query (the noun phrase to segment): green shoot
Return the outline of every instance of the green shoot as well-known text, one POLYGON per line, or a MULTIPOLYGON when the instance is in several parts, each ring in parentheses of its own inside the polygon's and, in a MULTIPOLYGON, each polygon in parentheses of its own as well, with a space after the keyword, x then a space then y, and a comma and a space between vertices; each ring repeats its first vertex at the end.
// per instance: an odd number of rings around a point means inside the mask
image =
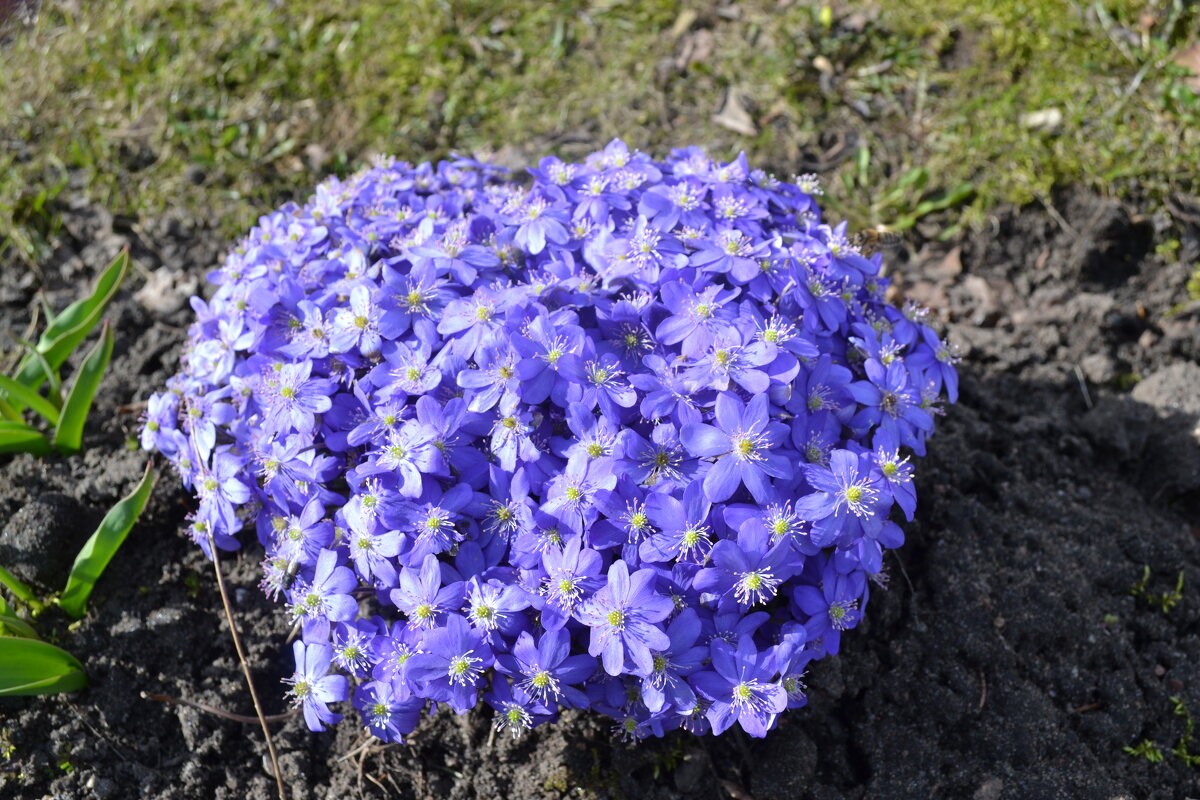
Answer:
MULTIPOLYGON (((58 426, 60 417, 59 410, 51 401, 43 397, 34 390, 5 375, 0 375, 0 391, 4 392, 15 401, 28 407, 41 416, 52 426, 58 426)), ((14 421, 21 421, 18 414, 14 421)))
POLYGON ((58 601, 59 606, 70 616, 80 618, 85 614, 87 601, 96 583, 140 516, 148 500, 155 481, 155 476, 152 465, 148 463, 142 479, 134 489, 111 509, 77 555, 64 590, 58 601))
POLYGON ((105 322, 101 339, 87 355, 64 403, 61 418, 55 430, 52 445, 59 451, 67 454, 78 452, 81 446, 83 429, 85 422, 101 380, 111 358, 114 341, 111 327, 105 322))
POLYGON ((5 568, 0 567, 0 584, 6 588, 19 600, 29 606, 36 615, 42 610, 43 605, 38 599, 36 594, 31 587, 21 581, 5 568))
POLYGON ((1172 610, 1182 599, 1184 583, 1184 572, 1180 570, 1174 589, 1169 592, 1155 593, 1147 591, 1150 575, 1150 569, 1149 565, 1144 565, 1142 577, 1130 588, 1129 594, 1144 601, 1149 605, 1156 608, 1165 614, 1172 610))
POLYGON ((1128 746, 1122 749, 1128 754, 1135 757, 1143 757, 1151 763, 1159 763, 1163 761, 1164 757, 1160 748, 1149 739, 1144 739, 1135 746, 1128 746))
MULTIPOLYGON (((70 305, 54 318, 38 342, 36 348, 48 364, 51 371, 57 370, 94 329, 99 322, 108 304, 116 294, 129 269, 129 259, 127 251, 123 251, 102 273, 91 296, 70 305)), ((45 380, 47 371, 34 355, 27 355, 18 367, 16 381, 36 390, 45 380)))

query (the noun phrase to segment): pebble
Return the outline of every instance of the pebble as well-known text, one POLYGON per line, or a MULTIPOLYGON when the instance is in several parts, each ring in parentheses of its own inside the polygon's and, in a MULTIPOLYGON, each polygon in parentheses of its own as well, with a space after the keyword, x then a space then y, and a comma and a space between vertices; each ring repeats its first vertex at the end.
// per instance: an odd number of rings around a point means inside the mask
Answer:
POLYGON ((988 777, 983 782, 973 795, 973 800, 998 800, 1001 796, 1004 786, 1003 780, 998 777, 988 777))

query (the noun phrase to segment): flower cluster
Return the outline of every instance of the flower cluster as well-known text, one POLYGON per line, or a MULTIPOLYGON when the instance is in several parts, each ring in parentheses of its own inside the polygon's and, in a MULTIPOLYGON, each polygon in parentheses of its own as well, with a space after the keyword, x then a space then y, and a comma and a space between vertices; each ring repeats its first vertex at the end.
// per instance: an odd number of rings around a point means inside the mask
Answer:
POLYGON ((291 691, 315 731, 341 718, 329 705, 350 699, 371 734, 398 742, 431 704, 466 713, 483 694, 500 728, 518 734, 570 707, 593 709, 613 717, 620 735, 635 738, 675 729, 719 733, 734 725, 762 737, 785 709, 805 704, 805 665, 838 650, 841 634, 862 618, 871 578, 883 582, 882 552, 903 542, 892 508, 911 520, 916 502, 908 453, 922 454, 943 394, 956 399, 955 358, 916 309, 887 306, 879 258, 860 255, 840 227, 823 225, 811 175, 786 184, 737 160, 719 164, 695 148, 679 149, 661 163, 616 141, 579 164, 546 157, 525 181, 467 159, 417 166, 385 160, 346 180, 329 179, 304 206, 290 204, 266 217, 209 278, 216 288, 207 303, 199 298, 181 373, 150 401, 141 443, 167 456, 198 500, 189 531, 202 548, 234 549, 251 529, 265 550, 263 589, 284 604, 301 630, 291 691))

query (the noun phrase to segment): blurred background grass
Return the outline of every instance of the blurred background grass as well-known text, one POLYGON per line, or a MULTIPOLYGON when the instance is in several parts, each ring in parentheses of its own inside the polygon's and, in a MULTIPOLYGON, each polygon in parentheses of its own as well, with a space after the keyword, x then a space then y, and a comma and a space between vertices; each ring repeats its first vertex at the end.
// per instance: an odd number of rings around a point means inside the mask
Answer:
POLYGON ((910 227, 935 210, 941 226, 980 225, 999 203, 1052 202, 1054 189, 1073 183, 1153 206, 1172 194, 1194 193, 1200 154, 1200 103, 1190 71, 1173 62, 1197 37, 1200 11, 1182 0, 1101 0, 1097 2, 925 0, 815 4, 769 0, 482 0, 359 0, 335 4, 313 0, 136 0, 120 3, 46 1, 33 20, 10 17, 0 39, 0 264, 37 263, 54 247, 60 203, 79 193, 120 215, 143 216, 181 207, 233 238, 282 200, 303 197, 323 174, 349 172, 377 151, 417 161, 458 152, 488 154, 515 166, 548 152, 577 157, 615 136, 653 154, 694 142, 725 158, 741 150, 783 178, 802 171, 823 174, 833 215, 860 225, 910 227))

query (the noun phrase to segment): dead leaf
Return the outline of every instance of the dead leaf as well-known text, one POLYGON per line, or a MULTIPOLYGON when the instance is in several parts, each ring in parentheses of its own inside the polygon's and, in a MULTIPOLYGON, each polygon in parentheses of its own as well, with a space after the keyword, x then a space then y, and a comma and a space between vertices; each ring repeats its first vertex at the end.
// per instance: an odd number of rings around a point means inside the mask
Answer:
POLYGON ((713 122, 720 126, 745 136, 751 137, 757 135, 757 128, 751 116, 742 104, 736 87, 731 87, 727 92, 724 105, 720 112, 713 117, 713 122))
POLYGON ((1192 77, 1185 79, 1185 85, 1195 93, 1200 94, 1200 42, 1196 42, 1175 56, 1174 63, 1179 66, 1191 71, 1192 77))
POLYGON ((949 281, 962 273, 961 248, 956 246, 943 256, 937 263, 931 264, 928 271, 933 278, 942 281, 949 281))
POLYGON ((715 38, 711 30, 705 29, 701 29, 687 34, 682 38, 678 54, 675 60, 676 69, 683 70, 692 64, 703 63, 710 58, 715 48, 715 38))

